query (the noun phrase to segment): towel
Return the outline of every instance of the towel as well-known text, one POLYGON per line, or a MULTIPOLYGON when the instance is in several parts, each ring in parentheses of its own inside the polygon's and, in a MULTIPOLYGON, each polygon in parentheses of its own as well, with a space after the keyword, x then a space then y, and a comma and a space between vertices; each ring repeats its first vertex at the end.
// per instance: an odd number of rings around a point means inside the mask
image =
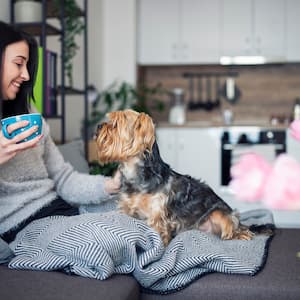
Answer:
MULTIPOLYGON (((237 274, 254 275, 263 267, 267 254, 269 236, 257 235, 250 241, 236 240, 222 240, 215 235, 194 230, 183 232, 176 236, 165 248, 158 233, 141 221, 115 211, 110 211, 103 213, 87 213, 76 216, 54 216, 34 221, 21 231, 10 245, 16 256, 9 263, 10 268, 48 271, 55 270, 62 270, 67 273, 102 280, 106 279, 115 274, 132 274, 145 292, 165 294, 177 291, 185 287, 195 280, 211 272, 219 272, 229 274, 237 274)), ((261 225, 273 223, 272 214, 265 209, 241 213, 241 221, 248 225, 261 225)))

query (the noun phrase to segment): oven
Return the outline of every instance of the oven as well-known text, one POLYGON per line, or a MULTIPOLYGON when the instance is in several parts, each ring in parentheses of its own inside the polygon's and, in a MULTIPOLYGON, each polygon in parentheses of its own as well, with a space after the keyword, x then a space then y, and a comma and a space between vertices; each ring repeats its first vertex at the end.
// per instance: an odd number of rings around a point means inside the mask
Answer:
POLYGON ((243 154, 250 152, 255 152, 263 157, 271 163, 279 154, 286 152, 286 131, 283 129, 263 129, 259 127, 250 126, 236 127, 231 127, 225 128, 221 135, 221 186, 227 186, 231 179, 230 172, 231 166, 235 164, 243 154))

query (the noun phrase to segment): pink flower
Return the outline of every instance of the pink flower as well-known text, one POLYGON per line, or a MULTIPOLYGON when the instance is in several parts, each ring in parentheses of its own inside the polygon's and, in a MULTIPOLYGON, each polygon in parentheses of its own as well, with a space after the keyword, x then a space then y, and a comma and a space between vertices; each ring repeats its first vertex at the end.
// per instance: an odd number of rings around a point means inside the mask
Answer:
POLYGON ((261 200, 264 192, 265 183, 269 174, 271 171, 271 166, 264 158, 257 154, 253 153, 249 153, 242 156, 239 162, 231 167, 231 173, 232 179, 229 185, 232 189, 238 199, 245 201, 251 202, 255 202, 261 200))
POLYGON ((293 158, 285 154, 282 154, 275 160, 272 171, 269 176, 265 184, 263 199, 263 201, 269 208, 276 209, 284 209, 295 210, 300 209, 300 164, 293 158))
POLYGON ((295 120, 290 124, 290 128, 292 137, 300 141, 300 120, 295 120))

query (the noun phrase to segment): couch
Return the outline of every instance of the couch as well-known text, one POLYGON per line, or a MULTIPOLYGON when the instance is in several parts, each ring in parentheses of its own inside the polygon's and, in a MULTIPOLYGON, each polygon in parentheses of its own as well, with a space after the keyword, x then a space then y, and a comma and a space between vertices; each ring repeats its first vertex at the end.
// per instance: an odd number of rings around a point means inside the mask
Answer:
MULTIPOLYGON (((38 300, 57 300, 106 299, 110 300, 117 299, 128 299, 132 300, 139 299, 151 300, 158 299, 178 299, 182 300, 197 299, 270 299, 300 299, 300 257, 296 256, 300 249, 300 229, 277 228, 269 246, 268 254, 265 265, 259 273, 253 276, 243 275, 232 275, 217 273, 212 273, 199 278, 183 289, 168 295, 152 294, 143 290, 132 275, 115 275, 103 281, 72 275, 67 275, 59 271, 47 272, 9 269, 5 264, 0 265, 0 299, 7 300, 23 299, 38 300)), ((89 169, 82 155, 82 144, 79 140, 68 145, 64 145, 60 147, 64 157, 83 173, 89 169)))

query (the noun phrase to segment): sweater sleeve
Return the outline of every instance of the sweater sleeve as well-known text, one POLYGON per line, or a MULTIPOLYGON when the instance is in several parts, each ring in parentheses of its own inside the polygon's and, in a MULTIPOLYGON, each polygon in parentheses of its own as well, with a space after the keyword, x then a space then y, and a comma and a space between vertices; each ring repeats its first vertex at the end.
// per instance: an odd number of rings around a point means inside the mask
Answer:
POLYGON ((50 136, 49 132, 49 128, 47 124, 45 124, 46 128, 44 142, 44 159, 48 172, 49 176, 54 182, 57 194, 66 201, 73 205, 90 204, 96 204, 106 200, 111 196, 105 191, 104 186, 105 177, 101 175, 92 175, 80 173, 74 170, 70 164, 64 161, 64 158, 50 136))

